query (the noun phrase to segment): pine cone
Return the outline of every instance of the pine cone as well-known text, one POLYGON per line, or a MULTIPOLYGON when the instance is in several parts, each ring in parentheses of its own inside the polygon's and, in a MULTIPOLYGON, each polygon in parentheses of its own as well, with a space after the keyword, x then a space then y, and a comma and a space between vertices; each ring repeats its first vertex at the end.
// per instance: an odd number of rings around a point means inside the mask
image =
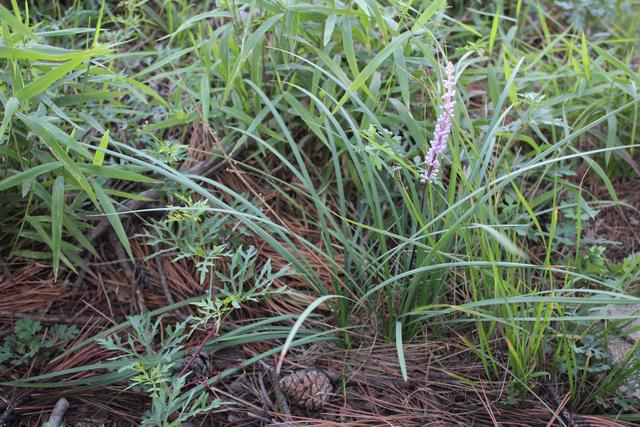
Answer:
POLYGON ((280 387, 291 403, 302 408, 312 411, 317 411, 321 409, 333 393, 333 386, 329 377, 322 370, 316 369, 302 369, 294 372, 280 380, 280 387))

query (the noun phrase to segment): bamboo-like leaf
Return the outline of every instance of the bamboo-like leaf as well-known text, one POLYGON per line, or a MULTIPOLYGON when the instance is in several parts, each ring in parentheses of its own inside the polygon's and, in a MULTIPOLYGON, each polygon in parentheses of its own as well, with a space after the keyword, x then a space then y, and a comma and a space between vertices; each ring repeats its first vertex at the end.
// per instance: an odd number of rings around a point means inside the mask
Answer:
MULTIPOLYGON (((618 130, 617 131, 618 125, 617 118, 615 114, 610 114, 607 118, 607 127, 606 148, 612 148, 618 145, 618 140, 617 136, 618 130)), ((609 164, 612 155, 612 151, 606 151, 605 154, 605 164, 609 164)))
POLYGON ((520 248, 511 241, 505 234, 494 227, 484 224, 472 224, 475 226, 484 230, 492 236, 506 251, 515 255, 522 258, 527 259, 527 254, 520 248))
POLYGON ((371 17, 371 12, 368 5, 367 4, 364 0, 354 0, 357 5, 361 8, 365 15, 369 18, 371 17))
POLYGON ((93 165, 98 166, 102 166, 103 162, 104 162, 105 152, 104 150, 107 148, 109 139, 109 130, 107 130, 102 137, 99 144, 98 148, 94 154, 93 165))
POLYGON ((497 38, 498 31, 499 27, 499 16, 501 12, 500 6, 494 15, 494 16, 490 33, 490 34, 488 51, 490 56, 493 52, 494 45, 497 38))
POLYGON ((337 295, 325 295, 317 299, 306 308, 297 320, 291 329, 284 344, 279 358, 276 367, 276 372, 280 372, 285 357, 298 331, 301 327, 304 322, 311 314, 316 308, 326 301, 330 299, 337 298, 344 298, 337 295))
POLYGON ((9 46, 4 42, 0 40, 0 58, 17 60, 21 59, 35 61, 39 60, 52 61, 67 61, 77 59, 87 59, 97 55, 104 55, 112 51, 111 47, 105 46, 98 46, 94 48, 86 50, 74 50, 43 45, 36 45, 29 47, 19 47, 9 46))
POLYGON ((584 71, 588 86, 591 84, 591 77, 590 68, 591 68, 589 55, 587 45, 586 37, 584 32, 582 32, 581 39, 581 49, 580 53, 584 71))
POLYGON ((175 31, 160 38, 159 41, 169 38, 173 39, 177 34, 183 31, 188 29, 199 22, 203 20, 214 18, 230 18, 234 16, 228 12, 218 11, 208 11, 193 16, 189 18, 178 27, 175 31))
POLYGON ((6 8, 0 4, 0 20, 6 23, 11 27, 18 33, 30 40, 37 38, 34 33, 13 14, 6 8))
POLYGON ((408 381, 408 374, 404 352, 403 347, 402 332, 402 322, 398 321, 395 324, 395 334, 396 350, 398 357, 398 361, 403 379, 405 382, 408 381))
POLYGON ((16 97, 21 100, 27 100, 35 96, 44 91, 85 60, 81 58, 68 61, 54 68, 42 76, 28 84, 16 93, 16 97))
POLYGON ((91 200, 97 205, 98 204, 91 186, 78 166, 71 158, 67 152, 59 144, 47 130, 35 119, 24 115, 20 115, 21 120, 36 134, 41 137, 52 153, 64 166, 67 171, 71 174, 78 184, 91 200))
POLYGON ((278 14, 269 18, 250 35, 242 47, 241 53, 235 61, 232 72, 227 83, 223 97, 223 103, 225 103, 229 96, 236 79, 240 72, 242 64, 244 63, 257 45, 264 40, 263 39, 266 32, 270 30, 279 20, 283 18, 284 14, 278 14))
POLYGON ((394 72, 397 77, 400 86, 400 90, 404 104, 407 110, 411 109, 410 108, 410 103, 411 99, 409 85, 407 66, 402 46, 398 46, 398 47, 394 52, 394 59, 396 63, 394 72))
POLYGON ((19 103, 18 98, 12 97, 7 100, 7 102, 5 106, 4 113, 0 127, 0 147, 3 143, 4 135, 8 128, 10 124, 12 117, 19 107, 19 103))
POLYGON ((66 107, 94 101, 105 101, 121 97, 128 93, 124 91, 109 91, 109 92, 94 90, 87 90, 82 93, 78 94, 60 96, 54 99, 55 105, 59 107, 66 107))
POLYGON ((152 184, 157 184, 161 181, 132 171, 125 166, 116 165, 98 166, 87 164, 83 164, 79 166, 80 170, 87 174, 92 174, 98 176, 122 180, 147 183, 152 184))
POLYGON ((335 14, 330 14, 325 23, 325 26, 323 38, 323 45, 326 46, 330 41, 334 31, 336 24, 337 19, 337 15, 335 14))
POLYGON ((211 95, 211 84, 207 73, 203 73, 201 80, 200 87, 200 100, 202 107, 202 117, 203 121, 208 122, 209 118, 210 107, 211 95))
POLYGON ((130 258, 133 260, 133 254, 125 231, 119 216, 110 198, 98 183, 94 183, 93 186, 96 196, 103 211, 124 248, 130 258))
POLYGON ((387 58, 390 55, 403 43, 414 35, 410 32, 406 32, 395 38, 376 55, 356 77, 348 88, 344 95, 333 110, 334 115, 339 109, 347 101, 349 97, 353 95, 382 64, 387 58))
POLYGON ((62 167, 62 162, 52 162, 37 166, 28 169, 6 178, 0 181, 0 191, 3 191, 9 188, 20 185, 24 182, 29 181, 40 175, 62 167))
POLYGON ((97 22, 94 35, 93 42, 93 46, 97 45, 101 27, 103 16, 105 4, 105 0, 102 0, 97 22))
POLYGON ((420 15, 414 22, 412 28, 412 32, 417 32, 423 30, 428 21, 446 4, 446 0, 434 0, 420 15))

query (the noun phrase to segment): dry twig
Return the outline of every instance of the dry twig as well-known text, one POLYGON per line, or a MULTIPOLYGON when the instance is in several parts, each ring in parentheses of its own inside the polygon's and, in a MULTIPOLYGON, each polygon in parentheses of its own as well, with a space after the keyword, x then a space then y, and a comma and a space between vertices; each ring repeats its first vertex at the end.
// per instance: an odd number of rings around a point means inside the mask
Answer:
MULTIPOLYGON (((155 255, 154 258, 158 274, 160 278, 161 285, 166 299, 169 305, 173 305, 175 302, 170 290, 169 285, 162 262, 161 256, 155 255)), ((160 251, 159 245, 154 245, 153 248, 157 255, 160 251)))
POLYGON ((69 403, 64 397, 59 399, 54 407, 48 420, 47 427, 59 427, 62 423, 65 413, 69 406, 69 403))
POLYGON ((269 374, 274 391, 275 396, 280 412, 284 417, 287 422, 292 422, 292 418, 291 414, 286 397, 280 386, 280 377, 276 369, 268 365, 268 364, 261 360, 260 363, 263 367, 269 374))

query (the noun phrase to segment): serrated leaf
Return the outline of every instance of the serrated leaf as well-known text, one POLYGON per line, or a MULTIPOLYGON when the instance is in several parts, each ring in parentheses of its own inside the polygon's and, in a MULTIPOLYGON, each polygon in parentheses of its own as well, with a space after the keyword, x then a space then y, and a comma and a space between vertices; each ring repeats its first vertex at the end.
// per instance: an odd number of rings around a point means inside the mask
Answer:
POLYGON ((14 329, 14 333, 20 340, 25 341, 31 341, 33 337, 35 337, 41 329, 41 325, 39 321, 28 318, 24 318, 16 321, 14 329))

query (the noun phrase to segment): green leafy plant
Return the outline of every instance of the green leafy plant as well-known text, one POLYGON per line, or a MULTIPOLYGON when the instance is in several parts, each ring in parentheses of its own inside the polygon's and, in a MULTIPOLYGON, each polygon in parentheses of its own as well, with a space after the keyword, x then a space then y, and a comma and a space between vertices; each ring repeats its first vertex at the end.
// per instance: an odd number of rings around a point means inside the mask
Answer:
POLYGON ((0 363, 9 363, 18 366, 30 363, 35 360, 43 362, 61 352, 61 346, 65 343, 74 339, 78 334, 78 330, 75 325, 68 325, 56 324, 44 330, 40 322, 29 318, 24 318, 16 321, 13 333, 6 336, 0 349, 0 363))
POLYGON ((111 188, 114 180, 151 184, 159 182, 142 174, 147 168, 125 161, 121 162, 107 154, 117 144, 107 126, 102 126, 91 108, 113 102, 112 109, 125 95, 125 86, 131 93, 154 92, 143 85, 123 78, 99 65, 113 53, 113 46, 98 43, 104 9, 97 8, 93 21, 98 23, 91 35, 86 33, 86 43, 81 50, 68 40, 87 32, 76 28, 63 31, 60 35, 67 40, 65 48, 47 42, 59 43, 59 38, 32 30, 26 14, 22 17, 14 2, 14 12, 0 6, 2 16, 0 58, 7 67, 3 68, 0 101, 4 112, 0 129, 0 156, 3 166, 0 170, 0 203, 5 211, 0 223, 0 250, 4 255, 52 261, 55 275, 61 264, 74 271, 85 263, 80 256, 82 251, 98 254, 86 236, 90 227, 78 218, 104 213, 128 254, 132 256, 127 237, 120 219, 115 213, 116 199, 137 196, 111 188))

